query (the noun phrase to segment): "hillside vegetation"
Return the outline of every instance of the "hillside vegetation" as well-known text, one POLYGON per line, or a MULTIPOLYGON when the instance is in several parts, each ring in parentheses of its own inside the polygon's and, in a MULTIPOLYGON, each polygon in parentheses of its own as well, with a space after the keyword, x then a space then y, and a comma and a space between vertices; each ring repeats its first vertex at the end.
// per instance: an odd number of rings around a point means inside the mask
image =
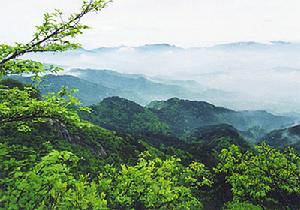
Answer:
MULTIPOLYGON (((46 52, 60 52, 79 48, 80 44, 73 42, 76 37, 89 27, 81 23, 82 17, 93 12, 99 13, 109 1, 99 0, 84 1, 79 11, 65 17, 59 9, 51 13, 46 13, 42 22, 36 29, 31 42, 11 45, 0 44, 0 209, 100 209, 163 209, 225 209, 229 210, 240 209, 298 209, 300 205, 300 157, 292 147, 275 148, 263 143, 255 146, 241 135, 246 132, 248 136, 258 136, 252 126, 259 126, 267 130, 287 125, 291 119, 262 112, 239 112, 199 101, 191 101, 174 98, 165 101, 153 102, 146 108, 130 100, 118 97, 109 97, 88 107, 82 105, 69 89, 77 86, 85 91, 76 93, 87 101, 94 101, 87 93, 93 89, 99 90, 99 95, 95 96, 95 100, 107 94, 112 94, 116 87, 107 89, 99 84, 86 82, 81 78, 55 76, 50 75, 63 69, 21 57, 29 53, 46 52), (25 74, 31 75, 34 82, 20 76, 25 74), (47 81, 55 81, 56 85, 50 84, 47 88, 47 81), (11 79, 13 77, 25 83, 11 79)), ((141 85, 133 88, 143 89, 145 79, 137 79, 142 81, 141 85)), ((294 126, 289 132, 296 135, 298 128, 294 126)), ((160 50, 163 46, 155 46, 160 50)))
POLYGON ((189 101, 176 98, 172 98, 166 101, 155 101, 144 107, 130 100, 118 97, 111 97, 105 99, 99 103, 92 105, 90 113, 82 113, 82 117, 100 126, 114 130, 125 131, 131 133, 144 133, 148 131, 153 133, 169 134, 190 142, 189 136, 199 128, 210 125, 229 124, 236 128, 239 133, 250 141, 255 141, 272 130, 287 126, 293 123, 293 119, 285 116, 276 116, 264 111, 236 111, 221 107, 217 107, 204 101, 189 101))

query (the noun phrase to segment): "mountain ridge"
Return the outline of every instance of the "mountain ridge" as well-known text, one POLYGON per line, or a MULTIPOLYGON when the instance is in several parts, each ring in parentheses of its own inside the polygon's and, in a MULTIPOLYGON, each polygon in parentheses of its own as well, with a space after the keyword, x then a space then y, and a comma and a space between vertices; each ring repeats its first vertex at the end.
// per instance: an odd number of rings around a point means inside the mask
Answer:
POLYGON ((241 135, 248 138, 252 135, 246 132, 252 132, 260 131, 260 136, 263 129, 265 133, 272 130, 287 126, 293 123, 292 119, 287 117, 273 115, 265 111, 237 111, 213 105, 204 101, 192 101, 175 98, 171 98, 165 101, 155 101, 144 107, 139 105, 132 101, 118 97, 111 97, 105 99, 99 103, 91 106, 91 113, 84 116, 85 119, 92 119, 92 122, 106 128, 113 128, 114 123, 118 127, 119 122, 128 127, 125 129, 119 129, 127 132, 142 133, 143 129, 138 130, 131 125, 146 125, 152 128, 159 128, 157 133, 171 134, 182 139, 188 139, 191 134, 201 127, 210 126, 217 126, 221 124, 228 124, 238 130, 241 135), (109 120, 112 118, 117 121, 112 122, 109 120), (253 129, 256 126, 261 129, 253 129), (105 115, 110 112, 109 116, 105 115), (153 123, 146 124, 151 121, 153 123))

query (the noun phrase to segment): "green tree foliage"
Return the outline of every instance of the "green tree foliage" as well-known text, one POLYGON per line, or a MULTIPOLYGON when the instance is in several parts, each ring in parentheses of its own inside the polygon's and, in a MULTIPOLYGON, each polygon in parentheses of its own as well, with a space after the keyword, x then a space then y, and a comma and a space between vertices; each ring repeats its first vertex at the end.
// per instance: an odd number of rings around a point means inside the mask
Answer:
MULTIPOLYGON (((203 207, 199 198, 195 196, 202 187, 211 186, 212 182, 212 175, 201 163, 193 162, 187 167, 180 164, 180 160, 173 157, 166 160, 151 157, 148 153, 143 153, 140 157, 137 164, 133 166, 122 165, 116 168, 111 165, 106 165, 103 171, 98 177, 98 181, 87 179, 88 177, 77 173, 77 164, 80 159, 70 152, 62 151, 52 151, 38 162, 35 155, 28 156, 15 161, 11 156, 12 152, 17 152, 16 148, 1 144, 0 147, 0 159, 4 164, 0 167, 4 171, 11 174, 1 181, 0 202, 0 207, 6 209, 108 209, 139 209, 143 208, 150 209, 200 209, 203 207)), ((33 152, 29 149, 28 153, 33 152)))
POLYGON ((0 87, 2 88, 11 89, 16 88, 20 90, 24 90, 26 88, 31 88, 30 95, 33 98, 41 99, 41 94, 39 90, 35 87, 32 85, 28 84, 24 84, 19 81, 10 78, 6 78, 1 80, 0 81, 0 87))
POLYGON ((263 208, 259 206, 254 205, 250 203, 244 202, 232 202, 227 205, 225 209, 228 210, 263 210, 263 208))
POLYGON ((34 161, 36 161, 36 155, 34 155, 34 153, 33 149, 25 146, 15 145, 9 146, 5 144, 0 143, 0 162, 1 160, 0 169, 0 191, 6 189, 9 184, 14 182, 13 174, 15 170, 25 170, 29 168, 34 161))
MULTIPOLYGON (((89 27, 81 23, 82 17, 91 12, 97 12, 106 6, 107 1, 103 0, 92 0, 88 1, 84 1, 82 6, 79 12, 72 14, 66 18, 61 11, 57 10, 52 13, 45 13, 42 25, 36 26, 36 30, 31 41, 27 43, 17 43, 13 46, 2 44, 0 46, 0 81, 6 76, 13 74, 33 74, 37 78, 42 73, 57 71, 62 69, 52 66, 44 66, 42 63, 26 59, 19 58, 27 53, 44 52, 58 52, 78 48, 80 44, 72 42, 72 39, 81 34, 89 27)), ((0 88, 0 121, 1 125, 8 123, 16 122, 20 124, 20 130, 28 130, 28 121, 39 121, 44 119, 52 118, 74 123, 78 123, 80 119, 75 112, 67 108, 78 104, 78 101, 69 95, 65 88, 57 94, 53 94, 49 96, 43 97, 43 101, 31 97, 33 89, 29 87, 20 89, 16 86, 13 88, 3 85, 0 88)))
POLYGON ((81 45, 70 40, 83 33, 83 30, 90 28, 87 25, 81 24, 82 17, 91 12, 97 12, 103 9, 108 2, 104 0, 85 0, 79 12, 69 15, 69 17, 65 18, 61 10, 56 10, 52 13, 47 13, 44 15, 43 24, 36 26, 36 30, 31 41, 27 43, 17 43, 13 46, 2 44, 0 46, 0 75, 3 76, 11 74, 31 73, 34 74, 44 73, 45 71, 54 70, 60 70, 52 66, 46 68, 42 63, 24 59, 19 59, 19 57, 27 53, 44 52, 56 52, 79 48, 81 45))
POLYGON ((104 193, 98 193, 96 184, 93 182, 87 182, 86 178, 82 176, 75 178, 71 171, 73 167, 75 167, 79 159, 79 158, 69 152, 63 152, 53 151, 46 156, 32 168, 29 171, 23 172, 17 166, 12 177, 13 180, 8 185, 6 190, 0 192, 2 205, 6 209, 107 209, 107 204, 104 193))
POLYGON ((235 144, 228 149, 223 149, 219 156, 220 162, 216 169, 216 173, 226 173, 226 180, 231 186, 234 200, 241 201, 248 201, 268 207, 285 207, 295 208, 295 206, 300 205, 300 158, 296 155, 292 149, 288 149, 282 152, 263 144, 260 146, 256 146, 256 152, 250 151, 243 153, 235 144))
POLYGON ((99 177, 101 187, 107 194, 108 203, 115 209, 171 209, 202 209, 202 204, 199 199, 193 193, 203 186, 209 186, 212 184, 210 172, 200 163, 194 162, 187 167, 185 167, 179 163, 180 160, 173 157, 166 160, 165 161, 159 158, 151 158, 148 153, 143 153, 135 166, 130 166, 122 165, 120 170, 115 169, 111 165, 107 165, 103 173, 99 177))
POLYGON ((31 96, 36 94, 36 90, 31 87, 24 87, 22 91, 16 87, 14 88, 6 88, 0 89, 0 124, 4 125, 8 123, 16 123, 20 125, 19 130, 29 129, 28 123, 33 121, 40 122, 46 119, 55 119, 60 120, 66 123, 75 123, 79 125, 81 122, 75 110, 69 109, 73 106, 79 104, 79 101, 71 95, 65 91, 65 89, 56 93, 49 94, 48 96, 44 96, 44 100, 40 100, 39 98, 34 98, 31 96), (68 97, 62 97, 63 95, 68 97))
POLYGON ((41 74, 59 71, 60 68, 21 58, 24 54, 39 52, 59 52, 77 48, 81 45, 71 41, 89 27, 81 23, 82 17, 91 12, 98 12, 109 2, 104 0, 84 0, 80 11, 65 17, 61 11, 57 10, 53 13, 46 13, 42 24, 37 27, 31 41, 27 43, 17 43, 13 46, 0 44, 0 209, 201 209, 210 202, 218 200, 212 196, 227 197, 217 207, 222 206, 226 209, 249 209, 258 210, 264 208, 277 209, 298 209, 300 205, 300 158, 290 148, 280 151, 265 145, 258 146, 253 150, 239 138, 238 133, 230 128, 218 133, 210 128, 197 134, 192 140, 202 140, 190 144, 186 142, 179 147, 168 147, 178 143, 178 139, 165 135, 169 133, 169 127, 155 113, 165 111, 162 119, 169 124, 174 133, 179 134, 187 128, 193 129, 211 122, 219 122, 219 116, 215 113, 232 112, 206 103, 191 103, 177 99, 169 99, 170 109, 165 110, 164 106, 157 110, 144 108, 124 99, 115 98, 106 100, 104 104, 91 107, 94 113, 83 115, 85 119, 118 131, 141 134, 145 132, 153 136, 151 141, 124 135, 119 137, 113 132, 100 128, 89 123, 83 123, 77 114, 78 109, 82 109, 77 99, 65 88, 55 93, 51 93, 41 96, 36 87, 21 84, 6 77, 15 74, 30 74, 38 81, 41 74), (214 170, 217 174, 217 178, 201 163, 194 160, 208 158, 218 153, 218 158, 207 161, 217 165, 214 170), (232 199, 221 194, 228 191, 228 185, 231 189, 232 199), (185 116, 187 110, 191 120, 182 120, 181 116, 185 116), (184 162, 173 156, 174 153, 185 158, 184 162), (194 118, 200 114, 199 110, 203 112, 200 121, 194 118), (166 145, 152 143, 157 139, 166 145), (221 189, 227 181, 227 189, 221 189), (229 146, 233 143, 239 145, 242 149, 235 145, 229 146), (148 149, 151 152, 142 152, 148 149))

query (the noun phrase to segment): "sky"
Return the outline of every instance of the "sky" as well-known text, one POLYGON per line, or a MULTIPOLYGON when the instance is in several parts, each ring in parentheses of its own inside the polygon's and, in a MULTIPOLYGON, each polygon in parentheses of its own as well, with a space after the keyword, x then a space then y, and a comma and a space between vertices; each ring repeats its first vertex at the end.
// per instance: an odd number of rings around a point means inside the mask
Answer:
MULTIPOLYGON (((131 46, 135 46, 153 43, 169 43, 184 47, 193 47, 211 45, 221 43, 244 41, 248 41, 267 42, 273 40, 300 41, 300 15, 299 11, 300 5, 300 0, 183 0, 115 0, 99 14, 88 15, 83 21, 94 28, 86 32, 79 40, 85 48, 96 48, 102 46, 118 46, 122 45, 131 46)), ((51 11, 55 8, 61 9, 67 13, 77 10, 80 6, 82 0, 0 0, 0 39, 1 43, 12 43, 15 41, 25 41, 30 40, 32 34, 35 26, 41 22, 43 13, 47 11, 51 11)))

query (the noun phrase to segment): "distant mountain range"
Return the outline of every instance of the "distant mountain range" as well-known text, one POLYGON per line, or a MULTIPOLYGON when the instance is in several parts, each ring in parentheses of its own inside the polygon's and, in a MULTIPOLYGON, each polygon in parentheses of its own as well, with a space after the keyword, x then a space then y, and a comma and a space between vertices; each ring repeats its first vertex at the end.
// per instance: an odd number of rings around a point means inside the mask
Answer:
POLYGON ((92 49, 87 49, 81 48, 77 50, 73 51, 73 53, 110 53, 115 52, 119 50, 123 50, 125 51, 131 49, 133 49, 142 52, 160 51, 181 50, 189 50, 212 49, 225 49, 223 50, 232 49, 243 49, 247 50, 252 48, 253 49, 265 49, 286 48, 290 48, 299 49, 300 47, 300 43, 295 42, 277 41, 271 41, 268 43, 263 43, 251 41, 247 41, 243 42, 236 42, 221 44, 214 45, 209 47, 193 47, 187 48, 179 47, 175 45, 165 43, 157 44, 148 44, 140 46, 134 47, 127 46, 109 47, 103 47, 92 49))
MULTIPOLYGON (((172 97, 177 96, 185 98, 188 98, 198 95, 178 85, 174 85, 155 82, 149 80, 142 75, 130 74, 122 74, 114 71, 106 70, 100 70, 84 69, 86 70, 78 69, 73 69, 67 73, 70 74, 75 75, 80 78, 94 83, 99 84, 112 88, 128 93, 126 98, 133 100, 141 104, 146 104, 155 99, 155 98, 159 98, 163 99, 172 97)), ((124 96, 124 93, 119 95, 124 96)))
POLYGON ((187 95, 186 99, 205 100, 223 106, 241 110, 244 109, 264 109, 274 112, 300 112, 300 100, 298 94, 300 75, 300 63, 299 59, 300 49, 300 44, 291 42, 279 41, 275 41, 267 43, 250 42, 242 42, 223 44, 207 47, 182 48, 169 44, 152 44, 134 47, 127 46, 111 47, 102 47, 94 49, 81 49, 54 54, 53 53, 31 54, 27 58, 38 60, 42 62, 59 65, 64 67, 68 70, 73 68, 88 69, 110 69, 127 74, 140 74, 147 75, 147 79, 154 78, 152 82, 165 83, 161 81, 162 78, 173 81, 180 80, 193 80, 200 84, 202 88, 197 88, 200 90, 215 90, 221 93, 221 96, 215 97, 215 92, 200 93, 206 96, 202 98, 198 97, 191 97, 187 95), (224 92, 234 94, 229 96, 222 96, 224 92), (158 77, 160 81, 155 81, 158 77))
MULTIPOLYGON (((106 87, 100 84, 93 83, 70 75, 65 75, 61 76, 57 75, 47 75, 42 77, 41 81, 38 86, 42 94, 46 94, 49 92, 55 92, 60 90, 64 86, 69 88, 69 90, 75 89, 80 90, 73 95, 77 96, 84 105, 89 105, 100 101, 107 97, 115 95, 123 95, 120 91, 112 88, 106 87)), ((24 83, 31 84, 35 82, 30 78, 32 77, 11 76, 11 78, 15 79, 24 83)))
MULTIPOLYGON (((72 69, 63 73, 65 75, 46 75, 42 77, 42 81, 39 85, 39 87, 43 93, 58 91, 62 86, 66 86, 70 89, 78 89, 79 91, 75 94, 81 101, 84 105, 90 105, 98 102, 109 96, 120 96, 136 102, 140 104, 145 105, 154 100, 163 100, 174 97, 196 100, 203 100, 224 103, 224 101, 233 100, 235 96, 235 94, 223 91, 205 88, 198 83, 192 80, 168 80, 156 78, 148 78, 140 74, 123 74, 115 71, 107 70, 81 69, 72 69)), ((31 83, 33 82, 30 77, 11 76, 13 78, 19 80, 25 83, 31 83)))
POLYGON ((299 50, 300 46, 300 43, 296 43, 281 41, 272 41, 268 43, 262 43, 250 41, 246 42, 238 42, 223 44, 212 46, 213 49, 234 50, 252 50, 250 49, 264 50, 279 49, 277 48, 283 49, 294 48, 294 49, 298 48, 299 50))
POLYGON ((117 51, 136 50, 140 52, 146 52, 144 53, 163 51, 176 51, 183 50, 181 51, 190 50, 212 49, 225 50, 232 49, 241 50, 258 49, 262 50, 267 49, 300 49, 300 43, 295 42, 277 41, 271 41, 268 43, 263 43, 251 41, 247 41, 243 42, 236 42, 221 44, 214 45, 209 47, 193 47, 187 48, 179 47, 175 45, 165 43, 157 44, 148 44, 140 46, 134 47, 127 46, 109 47, 103 47, 92 49, 87 49, 81 48, 70 53, 78 53, 76 54, 85 53, 112 53, 117 51))

